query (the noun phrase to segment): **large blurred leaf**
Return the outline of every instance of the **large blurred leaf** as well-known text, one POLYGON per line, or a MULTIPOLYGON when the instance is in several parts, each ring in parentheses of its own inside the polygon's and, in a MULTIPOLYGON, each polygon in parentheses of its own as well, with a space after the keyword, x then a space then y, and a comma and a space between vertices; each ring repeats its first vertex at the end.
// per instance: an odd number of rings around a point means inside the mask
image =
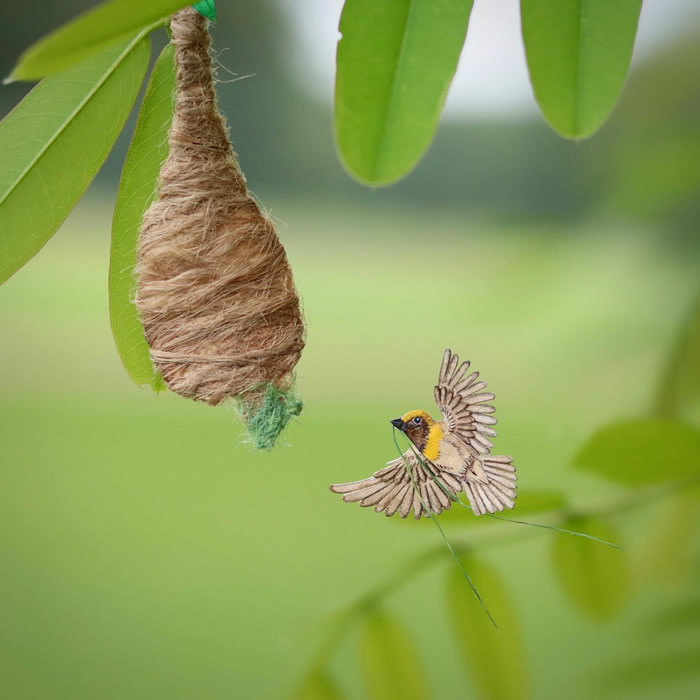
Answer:
POLYGON ((607 117, 618 99, 630 64, 642 0, 521 0, 522 30, 530 76, 536 99, 544 116, 551 126, 563 136, 571 138, 584 138, 594 133, 607 117))
POLYGON ((700 644, 685 649, 648 653, 633 660, 615 663, 595 678, 596 683, 601 691, 609 694, 623 691, 643 691, 644 697, 655 697, 649 694, 650 687, 657 689, 659 698, 697 697, 698 696, 674 695, 674 684, 690 677, 700 677, 700 644))
POLYGON ((85 60, 115 43, 146 28, 155 28, 174 12, 191 3, 183 0, 110 0, 85 13, 41 39, 22 53, 8 80, 34 80, 57 73, 85 60))
POLYGON ((644 526, 647 531, 644 537, 645 547, 637 558, 636 569, 637 574, 652 580, 654 585, 658 585, 658 579, 670 580, 677 584, 681 582, 686 583, 692 580, 695 557, 697 535, 700 524, 697 515, 700 508, 700 488, 686 489, 675 494, 664 502, 662 511, 644 526))
POLYGON ((398 698, 405 700, 421 700, 429 697, 426 681, 421 671, 420 659, 407 631, 396 620, 381 612, 374 612, 367 618, 360 636, 360 658, 366 686, 366 697, 376 700, 394 700, 398 698))
POLYGON ((150 45, 148 38, 135 37, 128 42, 112 48, 63 74, 42 81, 0 124, 0 283, 4 281, 39 251, 57 229, 80 198, 106 158, 123 126, 136 97, 148 64, 150 45))
POLYGON ((663 634, 673 634, 686 629, 691 630, 700 631, 700 598, 696 597, 679 603, 649 617, 644 628, 648 632, 654 635, 654 639, 663 634))
POLYGON ((402 177, 414 167, 431 141, 455 71, 466 35, 473 0, 346 0, 339 26, 342 37, 338 43, 335 97, 335 129, 337 144, 345 166, 358 180, 371 184, 388 184, 402 177))
POLYGON ((335 683, 325 672, 319 671, 315 671, 305 678, 300 686, 293 695, 294 700, 340 700, 344 697, 335 683))
MULTIPOLYGON (((608 619, 621 609, 629 592, 629 580, 627 560, 624 552, 583 538, 562 534, 552 538, 552 556, 556 575, 568 598, 581 612, 594 619, 601 620, 608 619)), ((591 535, 610 542, 617 543, 621 541, 619 533, 609 525, 593 518, 571 520, 562 524, 565 528, 591 535)))
POLYGON ((667 368, 659 384, 655 404, 657 414, 669 417, 677 417, 686 408, 700 401, 700 296, 698 296, 690 311, 677 340, 670 354, 667 368))
POLYGON ((700 431, 693 427, 679 422, 648 419, 620 421, 607 425, 595 432, 575 458, 577 467, 629 486, 660 483, 671 480, 687 478, 700 475, 700 431))
POLYGON ((139 230, 143 215, 155 196, 160 167, 168 155, 168 131, 172 120, 175 77, 174 48, 170 43, 162 52, 155 64, 143 101, 130 147, 123 168, 113 220, 109 281, 110 317, 115 342, 125 368, 136 384, 151 384, 156 391, 164 387, 162 380, 153 368, 143 330, 133 299, 136 283, 133 275, 139 230))
POLYGON ((460 571, 454 566, 449 568, 447 582, 447 609, 464 663, 468 668, 478 690, 478 697, 488 700, 517 700, 529 697, 525 649, 519 628, 517 614, 504 586, 496 572, 482 562, 470 559, 463 562, 466 568, 500 629, 494 628, 465 581, 460 571))

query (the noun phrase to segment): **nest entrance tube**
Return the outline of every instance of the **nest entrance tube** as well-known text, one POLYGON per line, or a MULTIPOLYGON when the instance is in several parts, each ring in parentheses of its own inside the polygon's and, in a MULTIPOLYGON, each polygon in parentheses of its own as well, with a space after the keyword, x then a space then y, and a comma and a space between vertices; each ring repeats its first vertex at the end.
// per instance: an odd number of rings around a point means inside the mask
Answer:
POLYGON ((271 447, 291 416, 301 412, 301 403, 292 390, 293 370, 304 346, 305 331, 298 297, 286 254, 273 225, 250 196, 223 118, 217 107, 209 48, 208 21, 192 8, 185 8, 171 19, 172 42, 175 46, 177 76, 174 115, 169 137, 169 155, 161 170, 157 198, 144 216, 140 232, 137 267, 138 286, 135 302, 140 313, 154 366, 160 371, 167 386, 177 394, 213 405, 235 396, 257 447, 271 447))

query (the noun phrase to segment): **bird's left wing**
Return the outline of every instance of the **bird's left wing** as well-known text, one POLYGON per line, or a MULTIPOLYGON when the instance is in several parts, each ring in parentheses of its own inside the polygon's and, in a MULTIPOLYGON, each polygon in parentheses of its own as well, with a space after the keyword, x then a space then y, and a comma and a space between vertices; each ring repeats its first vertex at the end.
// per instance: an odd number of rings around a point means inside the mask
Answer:
POLYGON ((470 364, 468 360, 459 365, 459 356, 446 349, 437 384, 434 390, 435 400, 442 414, 447 429, 479 454, 488 454, 493 447, 490 437, 496 436, 496 432, 491 426, 498 422, 493 415, 495 408, 485 402, 495 399, 494 393, 483 392, 487 385, 486 381, 478 381, 479 373, 475 371, 467 374, 470 364))
POLYGON ((405 519, 413 508, 414 519, 419 519, 422 515, 429 516, 431 512, 436 515, 450 508, 452 499, 462 488, 463 484, 457 476, 443 471, 427 460, 416 455, 410 447, 401 457, 387 463, 386 467, 378 471, 372 476, 363 480, 329 486, 332 492, 342 494, 345 502, 359 502, 362 507, 374 506, 377 512, 384 512, 388 516, 393 516, 397 512, 405 519), (413 482, 407 470, 407 465, 413 477, 413 482), (419 492, 414 487, 414 480, 419 492))

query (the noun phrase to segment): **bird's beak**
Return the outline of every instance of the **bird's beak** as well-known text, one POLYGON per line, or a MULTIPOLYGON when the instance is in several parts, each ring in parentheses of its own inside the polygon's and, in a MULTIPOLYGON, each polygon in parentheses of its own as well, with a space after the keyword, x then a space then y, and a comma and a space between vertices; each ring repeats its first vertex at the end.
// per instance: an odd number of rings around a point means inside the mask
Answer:
POLYGON ((398 429, 403 431, 404 427, 404 422, 399 418, 390 421, 393 426, 398 429))

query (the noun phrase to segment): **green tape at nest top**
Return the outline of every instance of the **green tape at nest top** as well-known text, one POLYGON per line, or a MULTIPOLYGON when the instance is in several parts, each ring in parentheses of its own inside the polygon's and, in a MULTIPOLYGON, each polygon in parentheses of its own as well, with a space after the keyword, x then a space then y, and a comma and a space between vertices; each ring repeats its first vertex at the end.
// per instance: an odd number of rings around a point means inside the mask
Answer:
POLYGON ((201 0, 193 5, 193 8, 203 16, 213 22, 217 21, 216 9, 214 0, 201 0))
POLYGON ((244 399, 239 399, 239 409, 247 425, 248 433, 254 446, 258 449, 270 449, 275 445, 280 434, 284 429, 291 418, 299 415, 303 408, 303 403, 293 387, 286 391, 281 390, 273 384, 267 384, 262 402, 249 403, 244 399))

